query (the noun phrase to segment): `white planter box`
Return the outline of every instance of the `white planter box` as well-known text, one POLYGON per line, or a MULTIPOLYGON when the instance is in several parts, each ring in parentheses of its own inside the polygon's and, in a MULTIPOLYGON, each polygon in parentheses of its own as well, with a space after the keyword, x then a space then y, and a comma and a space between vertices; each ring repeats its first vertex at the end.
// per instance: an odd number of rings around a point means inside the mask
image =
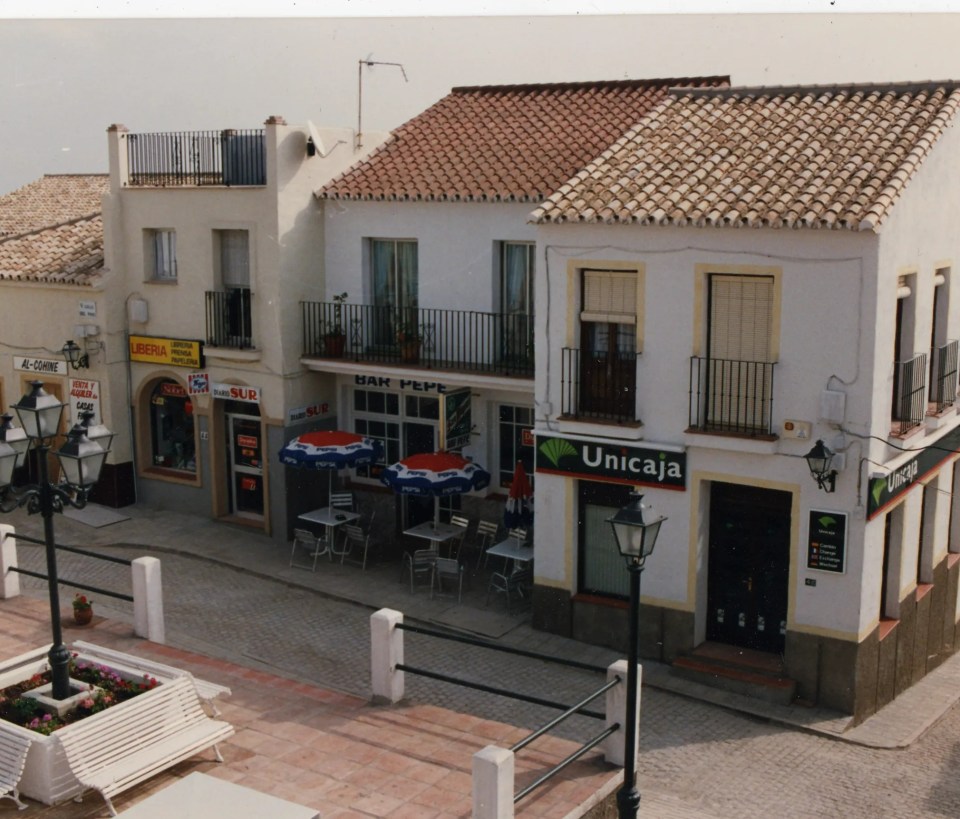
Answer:
MULTIPOLYGON (((31 743, 19 789, 21 795, 48 805, 52 805, 78 796, 82 789, 75 776, 71 773, 61 746, 54 736, 72 730, 69 725, 58 730, 54 735, 46 736, 0 719, 0 733, 10 733, 30 739, 31 743)), ((47 669, 46 661, 39 662, 13 669, 0 671, 0 687, 5 687, 47 669)), ((143 678, 143 672, 123 667, 120 663, 106 662, 86 654, 77 651, 77 660, 108 667, 127 678, 139 680, 143 678)), ((139 695, 133 702, 150 697, 153 692, 149 690, 139 695)), ((85 718, 84 722, 99 719, 101 712, 85 718)), ((173 678, 152 675, 162 683, 173 678)))

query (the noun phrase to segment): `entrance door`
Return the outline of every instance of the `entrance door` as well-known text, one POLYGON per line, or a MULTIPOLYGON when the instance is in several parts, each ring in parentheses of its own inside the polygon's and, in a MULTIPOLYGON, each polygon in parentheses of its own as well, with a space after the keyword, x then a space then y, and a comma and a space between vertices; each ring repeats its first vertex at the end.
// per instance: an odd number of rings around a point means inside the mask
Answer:
POLYGON ((778 653, 784 651, 787 611, 792 497, 790 493, 740 485, 715 482, 711 484, 710 505, 707 638, 747 648, 778 653))
POLYGON ((226 414, 226 420, 230 505, 230 513, 245 518, 262 519, 264 514, 263 469, 262 450, 262 430, 260 417, 226 414))

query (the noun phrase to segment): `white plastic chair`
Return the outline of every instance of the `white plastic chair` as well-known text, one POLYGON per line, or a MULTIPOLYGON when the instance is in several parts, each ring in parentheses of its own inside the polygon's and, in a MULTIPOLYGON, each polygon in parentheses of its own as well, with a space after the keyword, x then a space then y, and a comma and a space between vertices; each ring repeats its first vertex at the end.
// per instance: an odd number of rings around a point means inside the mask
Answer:
POLYGON ((451 515, 450 524, 459 527, 462 531, 455 537, 449 541, 449 558, 458 559, 470 526, 470 520, 464 516, 458 515, 451 515))
POLYGON ((475 534, 475 541, 478 552, 477 561, 477 568, 485 567, 487 562, 487 557, 486 550, 492 546, 496 541, 500 528, 498 523, 484 520, 479 520, 475 534))
POLYGON ((347 557, 352 555, 354 550, 359 550, 360 554, 359 561, 363 571, 366 568, 369 545, 369 534, 364 532, 358 525, 352 524, 344 524, 342 528, 344 532, 344 546, 340 553, 341 554, 341 565, 347 557))
POLYGON ((437 552, 431 549, 423 549, 405 553, 402 562, 402 570, 409 573, 410 586, 411 594, 415 589, 415 578, 425 579, 432 584, 433 567, 437 557, 437 552))

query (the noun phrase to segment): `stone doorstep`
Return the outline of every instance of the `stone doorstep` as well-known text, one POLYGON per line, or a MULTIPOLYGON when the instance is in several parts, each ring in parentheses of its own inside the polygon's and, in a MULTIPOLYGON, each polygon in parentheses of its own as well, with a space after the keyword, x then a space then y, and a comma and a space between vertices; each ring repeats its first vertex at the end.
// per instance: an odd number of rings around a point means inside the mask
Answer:
POLYGON ((796 681, 781 675, 763 673, 746 667, 709 659, 693 657, 688 655, 675 659, 670 668, 671 674, 698 683, 752 697, 775 704, 788 705, 792 703, 796 694, 796 681))

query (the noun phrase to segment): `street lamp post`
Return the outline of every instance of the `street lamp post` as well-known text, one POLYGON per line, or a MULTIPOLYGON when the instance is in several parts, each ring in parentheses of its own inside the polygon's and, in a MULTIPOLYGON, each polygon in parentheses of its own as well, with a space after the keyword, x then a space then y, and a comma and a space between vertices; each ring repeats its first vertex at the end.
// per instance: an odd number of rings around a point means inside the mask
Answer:
POLYGON ((607 519, 612 527, 619 551, 626 561, 630 579, 629 590, 629 631, 624 764, 624 782, 617 794, 618 819, 633 819, 637 817, 641 796, 636 786, 638 655, 638 634, 640 579, 646 558, 653 552, 661 524, 668 518, 654 514, 652 507, 643 503, 641 494, 634 492, 628 505, 619 510, 614 517, 607 519))
POLYGON ((86 436, 87 427, 77 423, 68 434, 68 439, 56 453, 65 481, 55 484, 49 481, 48 458, 51 440, 57 435, 64 406, 56 397, 45 393, 41 381, 32 381, 30 391, 14 405, 25 435, 15 434, 6 415, 0 429, 0 510, 5 513, 25 505, 29 514, 40 514, 43 521, 52 634, 52 645, 48 655, 51 672, 51 696, 58 701, 70 696, 69 675, 69 652, 63 643, 62 634, 53 516, 55 512, 62 512, 65 505, 81 508, 87 505, 87 493, 97 480, 108 450, 86 436), (30 444, 38 454, 39 483, 17 488, 12 487, 13 470, 20 465, 30 444))

